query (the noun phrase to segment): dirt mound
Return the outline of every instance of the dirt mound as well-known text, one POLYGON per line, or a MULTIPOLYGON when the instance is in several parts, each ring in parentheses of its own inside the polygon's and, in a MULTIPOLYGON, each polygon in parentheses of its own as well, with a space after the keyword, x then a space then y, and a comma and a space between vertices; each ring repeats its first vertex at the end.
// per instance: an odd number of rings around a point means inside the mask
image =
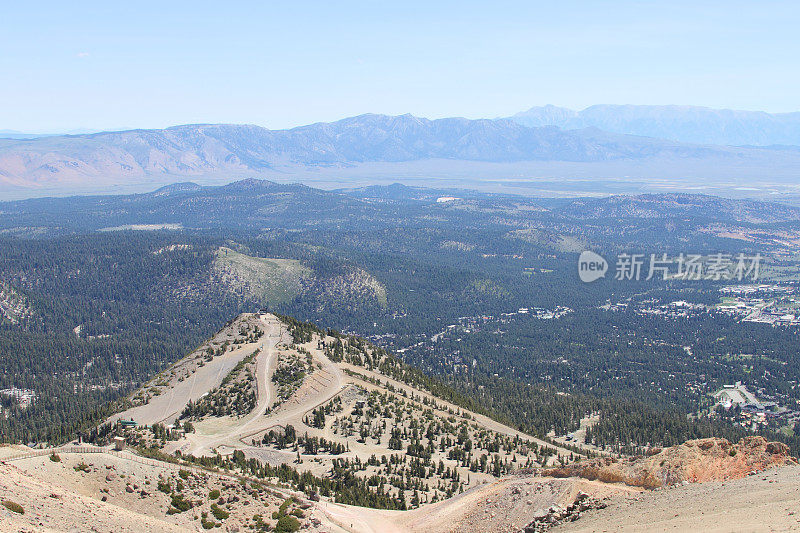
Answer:
POLYGON ((683 444, 663 449, 651 449, 646 457, 641 456, 619 460, 609 457, 597 458, 543 471, 543 475, 558 477, 579 477, 607 482, 620 482, 633 486, 656 488, 686 482, 722 481, 741 478, 774 466, 797 463, 789 454, 788 446, 779 442, 769 442, 759 436, 744 437, 737 445, 721 438, 711 438, 688 441, 683 444))
POLYGON ((797 496, 800 491, 800 465, 772 468, 759 474, 731 481, 683 484, 663 490, 646 491, 636 494, 620 495, 604 501, 608 506, 601 511, 585 511, 578 521, 561 523, 552 533, 595 533, 601 531, 609 533, 644 533, 685 532, 720 533, 740 532, 767 533, 800 531, 800 513, 797 496))

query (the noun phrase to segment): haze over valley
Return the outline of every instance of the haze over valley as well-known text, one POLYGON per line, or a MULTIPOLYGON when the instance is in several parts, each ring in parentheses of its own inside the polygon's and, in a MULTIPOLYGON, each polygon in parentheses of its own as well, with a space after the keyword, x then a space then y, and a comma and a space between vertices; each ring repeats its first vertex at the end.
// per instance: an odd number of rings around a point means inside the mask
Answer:
POLYGON ((690 192, 796 200, 800 149, 787 144, 800 144, 800 127, 792 114, 777 116, 760 113, 733 112, 671 106, 596 106, 578 114, 550 107, 533 109, 506 119, 472 120, 459 118, 430 120, 409 115, 395 116, 367 114, 330 123, 319 123, 288 130, 272 130, 250 125, 184 125, 161 130, 140 130, 20 139, 0 139, 0 188, 11 198, 113 191, 140 192, 187 177, 205 184, 222 184, 236 177, 259 176, 286 183, 299 181, 327 188, 387 184, 398 179, 421 184, 432 182, 441 187, 463 187, 536 196, 550 196, 645 192, 690 192))

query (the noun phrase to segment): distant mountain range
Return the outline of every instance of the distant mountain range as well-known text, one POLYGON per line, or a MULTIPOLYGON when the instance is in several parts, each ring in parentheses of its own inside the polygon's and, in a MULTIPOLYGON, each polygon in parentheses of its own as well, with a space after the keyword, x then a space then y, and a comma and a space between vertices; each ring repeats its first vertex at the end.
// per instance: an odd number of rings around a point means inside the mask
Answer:
POLYGON ((548 105, 532 108, 509 118, 520 124, 531 127, 555 126, 567 130, 574 130, 592 127, 609 132, 666 139, 689 143, 724 145, 745 145, 760 146, 783 145, 800 145, 800 112, 775 114, 757 111, 720 110, 693 106, 595 105, 579 111, 548 105))
POLYGON ((355 172, 370 173, 378 165, 383 173, 401 177, 411 167, 417 176, 434 176, 456 171, 461 177, 480 178, 486 172, 523 179, 533 176, 547 176, 554 164, 567 165, 567 173, 579 169, 583 176, 597 177, 600 167, 607 176, 671 176, 766 177, 793 183, 800 172, 800 151, 797 147, 763 148, 704 145, 603 131, 599 128, 567 129, 570 113, 566 110, 548 107, 538 114, 528 111, 528 121, 562 122, 561 127, 522 125, 523 118, 470 120, 462 118, 430 120, 409 115, 395 116, 368 114, 329 123, 319 123, 287 130, 273 130, 251 125, 183 125, 160 130, 137 130, 23 139, 0 139, 0 189, 75 187, 84 192, 100 192, 112 186, 136 184, 161 184, 179 181, 182 177, 230 180, 237 177, 258 176, 286 179, 303 179, 314 173, 333 172, 343 185, 355 172))

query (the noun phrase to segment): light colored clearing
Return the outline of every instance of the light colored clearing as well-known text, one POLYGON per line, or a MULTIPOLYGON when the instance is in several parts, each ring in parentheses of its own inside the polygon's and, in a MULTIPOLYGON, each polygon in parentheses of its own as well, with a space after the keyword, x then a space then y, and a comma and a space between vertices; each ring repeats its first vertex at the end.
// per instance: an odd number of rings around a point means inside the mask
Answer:
POLYGON ((140 231, 175 230, 179 230, 183 228, 182 224, 178 223, 165 223, 161 224, 132 224, 103 228, 97 231, 125 231, 127 230, 140 231))
POLYGON ((573 432, 558 436, 554 436, 552 431, 548 434, 554 442, 563 445, 568 445, 577 446, 604 455, 612 455, 608 452, 603 450, 599 447, 585 442, 586 430, 599 422, 600 418, 599 414, 593 413, 592 415, 584 417, 580 420, 579 429, 573 432))
POLYGON ((174 245, 167 246, 153 252, 152 251, 153 255, 159 255, 163 253, 175 251, 187 251, 193 249, 192 245, 188 244, 172 244, 174 245))
POLYGON ((235 288, 242 289, 253 296, 272 303, 285 303, 291 301, 303 291, 304 283, 313 280, 313 272, 298 261, 293 259, 259 258, 246 255, 222 246, 217 252, 213 268, 223 277, 223 281, 235 288))
POLYGON ((185 436, 187 442, 179 441, 180 448, 183 453, 190 453, 194 455, 201 455, 225 443, 234 444, 244 435, 257 431, 259 427, 267 422, 266 414, 276 393, 271 378, 277 364, 277 344, 288 342, 290 338, 278 319, 272 315, 264 315, 263 320, 266 327, 265 334, 261 339, 260 352, 256 359, 256 367, 257 401, 256 406, 247 416, 240 418, 227 417, 209 418, 196 424, 195 428, 196 432, 185 436))
POLYGON ((534 244, 546 247, 561 252, 579 252, 587 249, 588 245, 585 241, 575 236, 563 234, 552 234, 542 230, 532 228, 511 231, 505 235, 509 238, 517 239, 534 244))
POLYGON ((196 402, 210 390, 219 386, 222 380, 241 360, 252 352, 253 346, 245 345, 246 347, 235 349, 216 357, 183 381, 176 383, 157 395, 150 398, 146 404, 135 407, 111 418, 111 422, 120 419, 128 420, 132 419, 141 424, 152 424, 158 422, 172 423, 183 410, 188 401, 196 402))
MULTIPOLYGON (((249 456, 261 456, 263 452, 272 455, 274 451, 247 445, 255 435, 260 435, 268 428, 291 424, 298 428, 304 427, 302 420, 304 415, 317 406, 328 401, 343 389, 343 373, 321 351, 315 348, 316 340, 304 346, 314 353, 317 370, 306 379, 304 385, 277 409, 271 410, 277 391, 271 378, 277 367, 278 356, 292 341, 291 337, 274 316, 268 315, 268 321, 261 352, 257 359, 257 404, 254 410, 243 418, 222 417, 206 419, 195 424, 195 433, 185 435, 184 439, 167 446, 166 451, 180 449, 183 454, 204 455, 221 446, 234 447, 242 450, 249 456)), ((293 459, 294 455, 290 454, 278 462, 287 462, 293 459)))
MULTIPOLYGON (((699 229, 700 232, 711 234, 718 237, 731 239, 754 243, 764 246, 772 246, 785 249, 789 251, 795 251, 800 244, 800 231, 789 229, 767 228, 752 228, 734 225, 718 224, 713 224, 699 229)), ((760 223, 771 222, 768 220, 753 220, 749 222, 760 223)))
POLYGON ((443 241, 440 245, 441 248, 446 249, 452 249, 462 251, 473 251, 476 247, 474 244, 457 241, 443 241))
POLYGON ((33 314, 26 297, 14 289, 14 287, 0 279, 0 320, 7 319, 13 324, 18 323, 20 319, 26 318, 33 314))

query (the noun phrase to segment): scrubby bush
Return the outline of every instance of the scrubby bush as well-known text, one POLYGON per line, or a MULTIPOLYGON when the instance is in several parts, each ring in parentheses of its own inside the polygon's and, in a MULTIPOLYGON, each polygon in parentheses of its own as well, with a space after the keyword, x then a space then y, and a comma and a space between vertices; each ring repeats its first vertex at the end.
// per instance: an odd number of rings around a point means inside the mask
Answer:
MULTIPOLYGON (((176 512, 183 512, 187 511, 192 508, 192 503, 184 499, 183 494, 174 494, 171 499, 171 503, 172 507, 178 511, 176 512)), ((169 514, 175 514, 174 512, 169 514)))
POLYGON ((217 520, 223 520, 229 518, 229 513, 220 507, 216 504, 211 504, 211 512, 217 520))
POLYGON ((24 508, 19 504, 15 502, 7 500, 2 501, 3 506, 10 511, 19 514, 24 514, 24 508))
POLYGON ((284 515, 279 518, 275 528, 275 533, 292 533, 298 531, 300 528, 300 522, 293 516, 288 515, 284 515))

